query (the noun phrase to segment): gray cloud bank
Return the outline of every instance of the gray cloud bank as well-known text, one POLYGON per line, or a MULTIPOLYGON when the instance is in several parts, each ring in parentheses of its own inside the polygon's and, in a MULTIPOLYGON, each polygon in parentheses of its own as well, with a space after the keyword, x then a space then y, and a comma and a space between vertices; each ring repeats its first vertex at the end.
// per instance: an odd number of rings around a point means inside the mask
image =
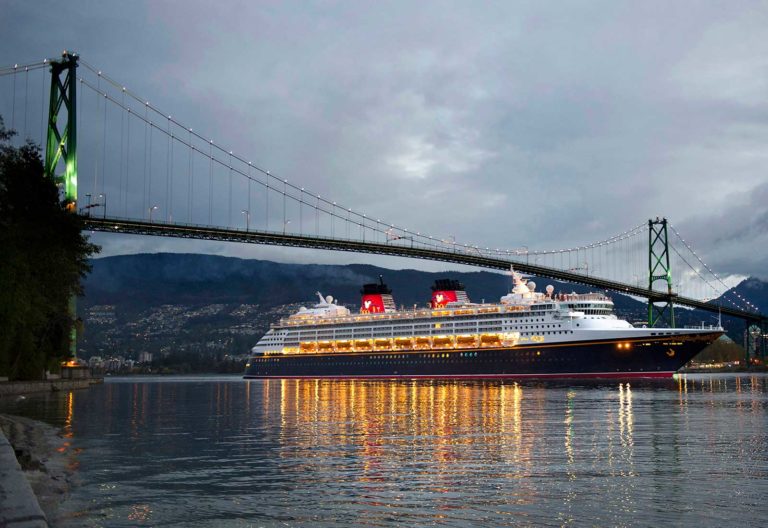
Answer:
MULTIPOLYGON (((64 15, 50 2, 6 2, 0 64, 47 56, 69 46, 175 115, 284 177, 363 212, 412 229, 491 247, 566 248, 603 238, 658 215, 666 215, 714 268, 723 274, 768 276, 766 174, 768 166, 768 6, 762 2, 486 2, 227 2, 214 5, 184 1, 128 5, 116 2, 78 2, 64 15)), ((303 260, 316 259, 310 252, 221 248, 209 244, 204 251, 303 260)), ((101 238, 107 252, 128 251, 137 244, 101 238)), ((180 244, 152 239, 141 248, 174 249, 180 244)))

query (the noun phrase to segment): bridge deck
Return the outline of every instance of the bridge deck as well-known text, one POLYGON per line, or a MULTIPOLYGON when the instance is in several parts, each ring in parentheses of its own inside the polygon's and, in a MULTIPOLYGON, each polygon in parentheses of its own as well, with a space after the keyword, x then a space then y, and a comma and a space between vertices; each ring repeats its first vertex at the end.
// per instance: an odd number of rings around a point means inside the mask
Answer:
MULTIPOLYGON (((668 294, 623 283, 533 264, 477 254, 407 245, 405 241, 385 243, 264 231, 232 229, 179 223, 152 222, 111 218, 83 217, 86 228, 93 231, 236 242, 379 254, 456 263, 491 269, 508 270, 512 264, 517 270, 528 274, 592 286, 648 299, 655 302, 666 302, 671 298, 668 294)), ((767 317, 758 313, 740 310, 673 294, 671 299, 674 304, 723 314, 753 321, 766 321, 767 317)))

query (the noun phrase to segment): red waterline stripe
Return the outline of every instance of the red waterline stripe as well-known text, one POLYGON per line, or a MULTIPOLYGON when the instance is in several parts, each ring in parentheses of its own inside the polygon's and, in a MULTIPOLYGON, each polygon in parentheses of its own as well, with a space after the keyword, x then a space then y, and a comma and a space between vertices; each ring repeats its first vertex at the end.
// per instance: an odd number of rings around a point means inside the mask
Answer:
POLYGON ((439 379, 559 379, 616 379, 639 378, 670 378, 676 373, 673 371, 663 371, 659 372, 589 373, 523 374, 504 374, 440 375, 314 375, 298 376, 294 375, 276 376, 244 376, 244 379, 439 379))

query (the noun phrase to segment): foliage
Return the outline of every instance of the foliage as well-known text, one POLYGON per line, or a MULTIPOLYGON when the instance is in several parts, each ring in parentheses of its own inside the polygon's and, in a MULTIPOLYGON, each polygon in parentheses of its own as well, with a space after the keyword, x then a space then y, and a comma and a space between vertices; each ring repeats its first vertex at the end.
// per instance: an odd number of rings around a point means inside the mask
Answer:
POLYGON ((37 146, 30 142, 18 148, 10 143, 15 132, 6 129, 0 117, 0 248, 0 372, 0 376, 7 376, 11 379, 40 379, 46 369, 53 368, 68 356, 69 331, 74 323, 68 308, 71 296, 82 294, 81 280, 90 269, 87 258, 99 250, 81 232, 82 227, 80 219, 64 210, 56 184, 44 175, 43 163, 37 146))
POLYGON ((730 340, 722 338, 714 342, 699 353, 695 358, 696 363, 722 363, 743 360, 745 356, 744 348, 730 340))

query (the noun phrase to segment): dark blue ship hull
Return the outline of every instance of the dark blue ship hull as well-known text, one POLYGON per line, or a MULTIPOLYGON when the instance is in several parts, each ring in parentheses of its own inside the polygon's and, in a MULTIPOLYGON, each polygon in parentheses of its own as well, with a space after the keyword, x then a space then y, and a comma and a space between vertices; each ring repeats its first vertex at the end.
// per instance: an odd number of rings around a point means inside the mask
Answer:
POLYGON ((244 378, 528 378, 604 378, 669 377, 720 336, 721 331, 650 339, 612 340, 517 346, 508 348, 425 350, 379 352, 281 354, 265 356, 253 356, 246 367, 244 378))

